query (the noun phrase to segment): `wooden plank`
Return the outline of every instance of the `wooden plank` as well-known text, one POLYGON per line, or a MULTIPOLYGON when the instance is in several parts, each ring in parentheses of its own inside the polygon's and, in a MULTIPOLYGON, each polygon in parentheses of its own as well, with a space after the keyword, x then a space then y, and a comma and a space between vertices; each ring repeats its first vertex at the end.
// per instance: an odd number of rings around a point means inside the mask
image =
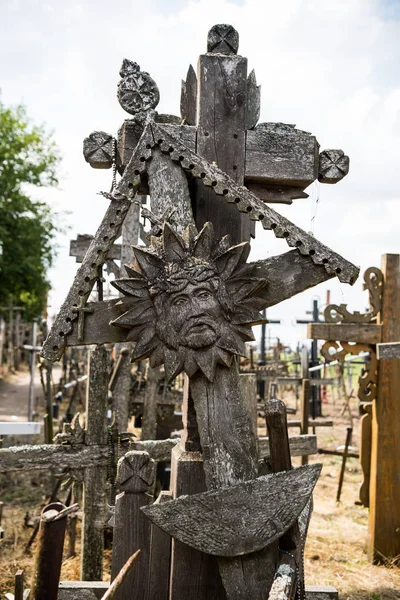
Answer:
MULTIPOLYGON (((83 502, 82 540, 81 565, 81 579, 88 581, 102 579, 103 571, 104 530, 106 522, 107 512, 107 495, 106 490, 107 466, 97 466, 84 469, 83 502)), ((108 353, 104 346, 99 346, 89 354, 89 382, 87 387, 86 408, 86 420, 85 443, 88 446, 100 444, 106 446, 108 438, 107 419, 108 397, 108 366, 109 360, 108 353)))
MULTIPOLYGON (((77 239, 70 241, 69 255, 76 258, 76 263, 81 263, 93 239, 93 235, 82 234, 78 234, 77 239)), ((109 259, 116 260, 114 259, 121 260, 121 245, 114 243, 110 248, 108 256, 109 259)))
MULTIPOLYGON (((218 569, 216 558, 210 555, 205 554, 172 538, 171 557, 170 600, 177 598, 185 598, 190 589, 190 600, 226 600, 226 596, 218 569)), ((174 498, 184 495, 191 495, 203 492, 205 488, 204 474, 202 457, 200 452, 186 452, 180 443, 172 452, 171 469, 171 489, 174 498)))
MULTIPOLYGON (((169 596, 169 582, 170 572, 171 550, 171 537, 155 525, 151 523, 150 563, 149 568, 150 572, 149 577, 149 583, 148 600, 168 600, 169 596)), ((161 491, 157 501, 161 504, 172 499, 172 492, 168 491, 161 491)))
MULTIPOLYGON (((307 436, 309 427, 309 420, 310 398, 310 379, 306 378, 302 380, 301 386, 302 385, 300 397, 300 433, 307 436)), ((304 455, 302 458, 302 465, 308 464, 308 456, 304 455)))
POLYGON ((86 313, 84 321, 84 339, 78 342, 78 328, 75 326, 71 332, 64 339, 66 346, 89 345, 96 344, 125 342, 125 340, 129 330, 118 327, 110 327, 108 323, 123 313, 123 309, 118 309, 117 305, 119 300, 113 299, 113 300, 98 302, 90 302, 86 305, 94 312, 86 313))
POLYGON ((89 582, 79 581, 60 581, 59 587, 58 600, 101 600, 102 597, 108 589, 110 584, 107 582, 97 582, 93 581, 89 582))
POLYGON ((248 131, 246 137, 246 180, 267 182, 277 184, 295 185, 303 189, 312 183, 318 177, 318 167, 319 145, 315 137, 305 132, 296 129, 292 126, 279 123, 262 123, 253 131, 248 131))
MULTIPOLYGON (((239 56, 208 53, 199 57, 198 68, 198 94, 197 139, 196 152, 210 163, 214 163, 237 183, 243 186, 245 165, 246 92, 247 80, 247 59, 239 56)), ((237 244, 250 238, 251 225, 246 216, 238 213, 234 206, 228 206, 217 197, 213 189, 206 188, 201 180, 195 182, 194 202, 194 210, 196 225, 199 230, 208 220, 213 223, 217 240, 229 233, 232 244, 237 244)))
POLYGON ((364 343, 371 344, 377 344, 381 341, 382 333, 382 326, 378 324, 344 323, 309 323, 307 331, 307 337, 311 339, 329 340, 364 343))
MULTIPOLYGON (((370 491, 368 554, 370 559, 377 561, 393 558, 400 555, 400 536, 397 532, 400 521, 400 434, 400 358, 379 362, 377 397, 373 404, 370 491)), ((382 342, 394 342, 400 340, 400 255, 388 254, 382 256, 381 270, 384 276, 382 307, 380 318, 382 325, 382 342)))
POLYGON ((160 381, 161 377, 160 372, 160 367, 152 369, 148 363, 147 368, 147 375, 144 401, 143 406, 142 432, 141 436, 142 440, 156 439, 157 427, 157 400, 160 381))
MULTIPOLYGON (((331 427, 333 426, 333 422, 332 420, 328 420, 310 419, 308 422, 307 430, 308 432, 308 427, 331 427)), ((288 427, 298 427, 302 430, 304 426, 302 418, 297 420, 289 420, 287 424, 288 427)))
POLYGON ((377 356, 378 360, 395 359, 400 358, 400 342, 390 342, 386 343, 381 343, 377 345, 377 356))
POLYGON ((370 483, 371 465, 372 424, 372 403, 364 403, 363 406, 365 412, 360 420, 360 461, 363 478, 359 493, 360 501, 362 505, 368 508, 369 506, 370 483))
MULTIPOLYGON (((70 581, 60 582, 58 600, 100 600, 108 588, 110 583, 106 582, 92 582, 70 581)), ((305 592, 306 600, 338 600, 338 592, 333 586, 305 586, 305 592)), ((210 596, 209 596, 210 600, 215 600, 210 596)))
POLYGON ((240 380, 242 391, 243 398, 246 406, 249 413, 253 429, 254 435, 257 435, 257 378, 255 374, 251 373, 244 373, 240 375, 240 380))
MULTIPOLYGON (((6 449, 0 449, 0 471, 21 471, 64 468, 79 469, 107 465, 109 449, 108 445, 94 445, 89 447, 82 444, 69 445, 44 444, 46 445, 25 445, 10 447, 6 449)), ((165 462, 170 460, 172 449, 178 444, 179 440, 175 439, 151 440, 131 442, 129 446, 120 445, 120 456, 131 450, 146 451, 156 461, 165 462)), ((317 454, 317 442, 315 434, 305 436, 293 436, 289 438, 292 456, 317 454)), ((260 437, 258 441, 259 453, 259 459, 268 458, 269 452, 268 437, 260 437)))
POLYGON ((116 497, 114 536, 111 570, 111 581, 114 580, 130 556, 140 548, 140 553, 135 563, 135 567, 124 580, 115 595, 115 600, 148 600, 150 549, 150 522, 139 509, 152 503, 154 498, 145 492, 154 482, 154 463, 147 453, 132 451, 119 460, 117 479, 119 486, 122 492, 116 497))

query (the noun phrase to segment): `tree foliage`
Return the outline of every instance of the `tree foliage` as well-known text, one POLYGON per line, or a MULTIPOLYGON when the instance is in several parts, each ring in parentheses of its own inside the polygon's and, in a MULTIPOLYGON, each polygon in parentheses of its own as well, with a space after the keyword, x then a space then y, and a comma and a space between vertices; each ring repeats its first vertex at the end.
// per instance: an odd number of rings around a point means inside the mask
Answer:
POLYGON ((55 256, 55 246, 54 239, 58 229, 56 216, 45 202, 33 200, 30 196, 36 187, 56 186, 58 182, 56 172, 60 159, 57 148, 49 135, 43 127, 34 126, 30 121, 23 106, 7 109, 0 100, 0 303, 3 307, 8 304, 12 295, 14 304, 25 306, 25 319, 41 315, 45 307, 47 295, 50 286, 47 274, 55 256))

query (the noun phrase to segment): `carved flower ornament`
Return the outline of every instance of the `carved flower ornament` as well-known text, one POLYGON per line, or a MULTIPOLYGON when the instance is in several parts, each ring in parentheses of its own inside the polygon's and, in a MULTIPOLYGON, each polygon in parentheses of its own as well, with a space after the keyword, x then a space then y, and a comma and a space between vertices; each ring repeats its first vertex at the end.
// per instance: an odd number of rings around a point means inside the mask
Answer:
POLYGON ((151 367, 157 367, 164 363, 167 380, 171 380, 183 371, 190 377, 200 370, 212 382, 217 364, 230 366, 234 355, 245 355, 245 342, 254 340, 251 327, 264 321, 260 311, 267 305, 264 296, 267 285, 266 280, 255 276, 252 264, 246 264, 251 245, 247 242, 231 247, 227 235, 218 242, 214 241, 213 225, 208 222, 198 234, 194 226, 189 226, 181 236, 173 231, 169 224, 165 222, 161 238, 152 238, 152 245, 148 248, 133 246, 135 262, 126 268, 129 277, 116 280, 113 285, 127 297, 120 301, 126 311, 113 321, 112 325, 130 329, 126 340, 137 342, 132 354, 133 361, 149 357, 151 367))

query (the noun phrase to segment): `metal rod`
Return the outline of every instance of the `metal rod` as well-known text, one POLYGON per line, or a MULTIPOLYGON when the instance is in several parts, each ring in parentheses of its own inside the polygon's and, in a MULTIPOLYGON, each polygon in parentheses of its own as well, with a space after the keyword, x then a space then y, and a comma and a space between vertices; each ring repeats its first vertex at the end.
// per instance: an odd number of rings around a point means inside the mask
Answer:
POLYGON ((341 493, 344 477, 346 463, 348 455, 348 451, 351 441, 352 433, 352 429, 350 426, 348 429, 347 427, 347 432, 345 446, 343 454, 341 470, 340 474, 337 494, 337 498, 336 499, 338 503, 340 500, 341 493))

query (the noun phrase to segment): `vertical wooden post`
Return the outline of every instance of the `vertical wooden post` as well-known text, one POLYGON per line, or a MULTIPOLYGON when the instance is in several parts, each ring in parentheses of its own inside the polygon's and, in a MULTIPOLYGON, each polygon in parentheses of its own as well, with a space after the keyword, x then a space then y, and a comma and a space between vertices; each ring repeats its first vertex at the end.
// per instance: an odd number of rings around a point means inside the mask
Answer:
MULTIPOLYGON (((377 397, 373 404, 371 462, 368 557, 375 562, 384 558, 392 558, 400 555, 400 434, 400 359, 380 361, 378 374, 377 397)), ((380 318, 382 325, 382 342, 394 342, 400 340, 400 254, 387 254, 382 257, 382 272, 384 276, 382 307, 380 318)))
MULTIPOLYGON (((129 415, 129 401, 131 381, 131 366, 129 361, 123 361, 116 383, 112 396, 112 408, 115 413, 117 426, 120 432, 127 431, 129 415)), ((132 262, 133 258, 131 246, 138 243, 139 236, 140 214, 140 201, 142 197, 138 196, 138 203, 132 203, 126 215, 122 228, 121 262, 120 275, 126 277, 126 273, 124 265, 132 262)), ((116 351, 117 359, 126 347, 130 348, 131 344, 123 343, 125 344, 116 344, 116 351)))
MULTIPOLYGON (((86 468, 84 472, 83 511, 82 536, 81 573, 81 580, 86 581, 102 580, 103 568, 104 530, 107 514, 107 497, 106 490, 107 466, 86 468)), ((86 400, 86 421, 85 444, 90 445, 102 444, 106 445, 108 440, 107 419, 108 387, 108 353, 104 346, 99 346, 89 353, 88 369, 89 373, 86 400)))
POLYGON ((158 367, 153 369, 148 364, 147 369, 145 396, 143 406, 142 433, 142 440, 156 439, 157 421, 157 397, 160 375, 160 368, 158 367))
MULTIPOLYGON (((218 569, 216 557, 204 554, 187 545, 172 538, 171 551, 170 584, 169 599, 173 600, 187 596, 192 600, 226 600, 226 596, 218 569)), ((176 498, 185 494, 190 495, 202 492, 206 490, 202 456, 199 436, 193 402, 189 389, 189 378, 185 375, 184 395, 182 408, 183 412, 184 431, 180 443, 173 449, 171 457, 171 486, 172 497, 176 498)))
MULTIPOLYGON (((310 396, 310 379, 302 379, 302 388, 300 402, 300 408, 301 413, 300 415, 301 423, 300 434, 304 435, 308 434, 309 410, 310 404, 309 400, 310 396)), ((303 455, 301 459, 303 465, 308 464, 308 455, 303 455)))
POLYGON ((115 595, 115 600, 148 600, 148 593, 150 553, 150 522, 141 511, 141 507, 153 502, 153 498, 145 492, 154 481, 154 462, 149 456, 147 452, 131 451, 119 460, 118 467, 117 481, 122 492, 116 497, 114 536, 114 544, 112 557, 111 580, 113 581, 130 556, 140 548, 140 553, 133 570, 118 589, 115 595))
POLYGON ((245 403, 250 415, 251 422, 253 427, 254 435, 257 436, 257 382, 256 375, 252 373, 245 373, 240 375, 240 380, 242 389, 242 393, 245 403))
MULTIPOLYGON (((149 587, 148 600, 168 600, 169 596, 169 581, 170 569, 171 547, 171 536, 152 523, 151 525, 150 559, 149 572, 149 587)), ((162 490, 156 502, 163 503, 172 499, 172 492, 162 490)))
POLYGON ((371 454, 372 432, 372 403, 363 403, 364 413, 360 420, 360 461, 362 469, 363 479, 360 489, 359 495, 361 504, 365 507, 369 507, 370 474, 371 468, 371 454))
MULTIPOLYGON (((196 152, 210 162, 214 162, 238 184, 243 186, 245 166, 247 59, 236 55, 237 47, 232 47, 229 54, 220 52, 220 47, 213 48, 210 42, 214 28, 208 34, 208 53, 199 57, 198 68, 197 129, 197 143, 196 152)), ((196 181, 194 212, 196 227, 201 228, 207 220, 213 223, 217 239, 230 233, 232 243, 237 244, 250 238, 251 223, 246 215, 241 215, 234 206, 228 205, 216 195, 212 189, 204 187, 201 182, 196 181)))

